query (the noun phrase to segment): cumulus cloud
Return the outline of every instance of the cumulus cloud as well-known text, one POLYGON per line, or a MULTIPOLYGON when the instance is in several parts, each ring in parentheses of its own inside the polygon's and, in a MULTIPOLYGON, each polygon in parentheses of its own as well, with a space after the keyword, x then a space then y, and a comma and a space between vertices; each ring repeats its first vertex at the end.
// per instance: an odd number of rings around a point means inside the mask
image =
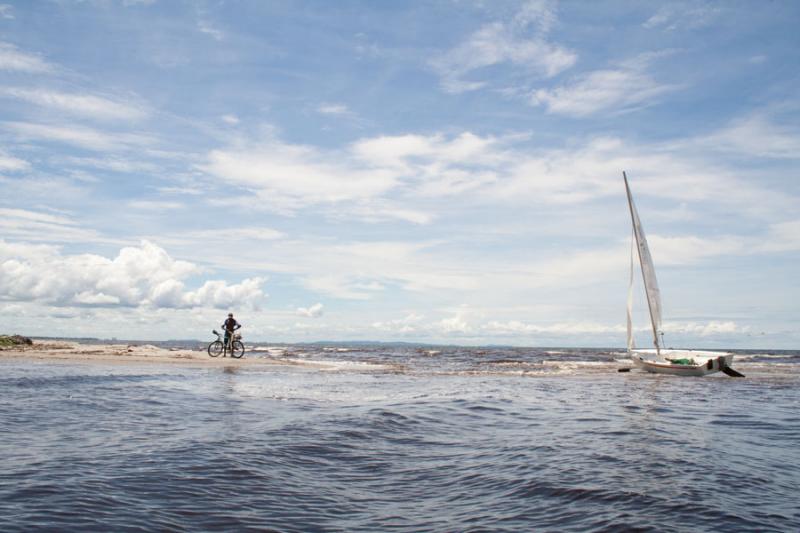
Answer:
POLYGON ((552 77, 573 65, 577 58, 576 53, 547 41, 547 35, 555 20, 555 9, 552 1, 528 1, 511 20, 487 24, 475 32, 464 42, 445 53, 431 60, 430 65, 440 76, 443 90, 450 93, 458 93, 480 89, 488 84, 488 81, 464 79, 468 75, 477 70, 499 64, 509 63, 545 78, 552 77))
POLYGON ((163 292, 156 291, 162 297, 160 301, 154 299, 154 303, 164 307, 212 307, 222 309, 238 307, 257 309, 265 296, 261 289, 262 284, 266 281, 264 277, 247 278, 240 283, 231 285, 221 280, 206 281, 201 287, 195 290, 182 292, 183 288, 182 284, 177 286, 171 281, 163 288, 163 292))
POLYGON ((417 332, 421 330, 423 325, 424 315, 417 314, 412 312, 402 318, 385 321, 376 321, 371 324, 372 328, 386 332, 404 334, 417 332))
POLYGON ((684 334, 705 337, 720 335, 746 334, 752 329, 748 326, 742 326, 732 321, 710 321, 705 323, 699 322, 689 322, 685 323, 677 322, 668 322, 663 324, 663 329, 666 333, 679 334, 684 334))
POLYGON ((610 325, 591 322, 563 322, 552 324, 541 324, 529 323, 518 320, 501 321, 493 320, 482 325, 481 330, 486 334, 494 336, 525 334, 536 334, 559 335, 567 336, 589 334, 624 333, 627 328, 621 324, 610 325))
POLYGON ((300 307, 296 310, 296 314, 299 316, 311 318, 315 318, 319 317, 323 315, 323 306, 321 303, 317 303, 307 308, 300 307))
MULTIPOLYGON (((599 338, 619 338, 622 344, 627 327, 622 323, 607 323, 588 321, 536 322, 515 319, 507 320, 488 319, 484 320, 469 319, 466 312, 457 312, 450 317, 426 322, 421 315, 412 314, 400 319, 376 322, 372 323, 373 328, 389 334, 406 335, 434 338, 444 338, 453 337, 483 339, 502 338, 529 339, 546 338, 550 339, 599 338)), ((750 332, 751 327, 740 325, 732 321, 718 321, 713 320, 706 322, 665 322, 662 329, 669 334, 695 338, 746 334, 750 332)), ((649 326, 642 326, 636 330, 640 335, 651 331, 649 326)), ((470 314, 477 315, 474 309, 470 314)))
POLYGON ((444 334, 461 333, 465 333, 469 332, 471 328, 469 324, 462 315, 457 315, 452 317, 446 318, 438 322, 438 327, 444 334))
POLYGON ((93 254, 63 255, 57 247, 16 244, 0 241, 0 299, 15 301, 36 301, 58 306, 90 305, 94 306, 159 307, 175 308, 208 307, 225 308, 235 306, 256 308, 265 296, 261 289, 264 278, 253 278, 231 285, 224 281, 211 280, 194 290, 187 289, 184 280, 191 275, 199 273, 199 269, 192 263, 171 258, 165 250, 146 240, 137 247, 123 247, 115 259, 93 254))
POLYGON ((423 316, 412 313, 400 319, 374 322, 371 327, 386 333, 397 334, 410 334, 426 337, 460 337, 489 338, 522 337, 530 338, 538 336, 557 337, 568 337, 592 335, 624 335, 626 328, 623 324, 605 324, 594 322, 578 322, 538 323, 519 320, 499 320, 482 318, 482 313, 474 309, 462 307, 446 318, 425 321, 423 316))

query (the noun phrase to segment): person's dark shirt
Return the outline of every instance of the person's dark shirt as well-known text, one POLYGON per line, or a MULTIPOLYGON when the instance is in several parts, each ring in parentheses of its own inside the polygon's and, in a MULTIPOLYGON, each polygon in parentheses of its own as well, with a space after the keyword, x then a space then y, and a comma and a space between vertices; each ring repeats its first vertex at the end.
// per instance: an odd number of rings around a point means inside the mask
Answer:
POLYGON ((227 332, 232 332, 240 325, 234 318, 230 317, 228 318, 227 318, 223 324, 223 326, 227 332))

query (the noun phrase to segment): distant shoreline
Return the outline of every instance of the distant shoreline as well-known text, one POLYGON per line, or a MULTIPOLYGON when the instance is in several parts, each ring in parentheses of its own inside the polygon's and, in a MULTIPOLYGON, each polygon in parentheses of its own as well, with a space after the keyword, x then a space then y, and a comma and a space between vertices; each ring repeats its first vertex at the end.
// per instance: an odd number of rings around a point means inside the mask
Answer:
MULTIPOLYGON (((486 344, 468 344, 404 341, 352 340, 323 340, 294 342, 244 339, 247 348, 255 345, 280 347, 297 346, 363 346, 432 348, 436 349, 449 348, 466 348, 551 350, 569 349, 574 350, 587 350, 603 352, 626 352, 626 346, 578 346, 566 344, 556 345, 522 345, 490 343, 486 344)), ((153 345, 165 348, 177 348, 203 351, 213 338, 204 340, 192 339, 175 339, 161 340, 76 337, 42 336, 28 335, 32 340, 46 342, 70 342, 88 345, 128 345, 132 346, 153 345)), ((780 348, 758 347, 734 348, 723 346, 701 345, 693 346, 670 345, 669 349, 694 350, 708 350, 738 353, 768 352, 773 353, 787 353, 800 351, 800 347, 796 348, 780 348)))

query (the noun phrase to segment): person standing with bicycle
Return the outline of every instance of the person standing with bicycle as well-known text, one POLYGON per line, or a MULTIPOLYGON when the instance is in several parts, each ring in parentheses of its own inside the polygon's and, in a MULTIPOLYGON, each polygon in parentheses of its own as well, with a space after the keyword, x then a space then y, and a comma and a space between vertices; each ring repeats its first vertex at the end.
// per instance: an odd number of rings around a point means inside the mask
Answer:
POLYGON ((222 325, 224 329, 224 343, 226 347, 231 345, 231 338, 235 330, 240 329, 242 326, 235 319, 232 313, 229 313, 227 318, 222 325))

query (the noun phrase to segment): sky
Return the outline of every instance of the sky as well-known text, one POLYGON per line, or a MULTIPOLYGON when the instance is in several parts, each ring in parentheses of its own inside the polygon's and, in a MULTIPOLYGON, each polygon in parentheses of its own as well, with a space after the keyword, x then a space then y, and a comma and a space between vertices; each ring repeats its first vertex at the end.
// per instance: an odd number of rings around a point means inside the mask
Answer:
MULTIPOLYGON (((231 311, 242 322, 245 341, 282 342, 364 340, 538 346, 624 346, 631 225, 621 173, 626 170, 659 275, 667 346, 800 349, 800 175, 800 3, 792 1, 467 1, 330 1, 0 0, 0 319, 7 334, 152 340, 206 339, 231 311)), ((646 347, 649 325, 641 287, 637 286, 637 344, 646 347)))

